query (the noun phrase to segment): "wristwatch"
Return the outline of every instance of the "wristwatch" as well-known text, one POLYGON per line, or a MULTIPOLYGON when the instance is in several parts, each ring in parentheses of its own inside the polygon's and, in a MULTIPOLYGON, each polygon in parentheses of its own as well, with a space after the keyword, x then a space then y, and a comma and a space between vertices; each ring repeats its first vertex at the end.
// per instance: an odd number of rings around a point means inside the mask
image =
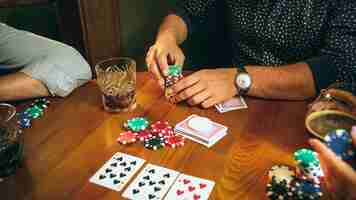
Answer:
POLYGON ((246 94, 249 90, 252 84, 252 79, 250 75, 248 73, 244 65, 240 65, 237 69, 237 74, 235 79, 235 83, 237 87, 238 93, 237 91, 237 95, 242 96, 246 94))

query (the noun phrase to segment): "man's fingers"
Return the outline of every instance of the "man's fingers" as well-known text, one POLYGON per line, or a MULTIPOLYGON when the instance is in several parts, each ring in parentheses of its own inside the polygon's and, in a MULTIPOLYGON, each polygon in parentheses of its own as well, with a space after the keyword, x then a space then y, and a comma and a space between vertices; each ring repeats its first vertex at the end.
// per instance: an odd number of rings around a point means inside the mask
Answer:
POLYGON ((187 88, 190 87, 195 84, 200 80, 200 77, 195 73, 191 75, 184 78, 179 81, 174 85, 170 88, 172 94, 177 94, 187 88))
POLYGON ((180 66, 184 66, 185 56, 183 55, 179 55, 181 56, 176 56, 175 61, 176 61, 175 64, 180 66))
POLYGON ((215 105, 216 104, 216 100, 212 97, 211 97, 207 99, 200 105, 204 108, 209 108, 215 105))
POLYGON ((206 91, 203 91, 195 95, 191 98, 188 100, 188 104, 193 106, 196 105, 203 103, 204 101, 211 97, 211 95, 208 91, 204 90, 206 91))
POLYGON ((195 83, 197 84, 192 85, 192 86, 187 88, 179 93, 177 96, 176 101, 179 102, 187 99, 192 97, 205 89, 204 85, 199 82, 195 83))
POLYGON ((356 126, 353 126, 352 129, 351 134, 353 142, 353 144, 356 148, 356 126))
POLYGON ((311 146, 315 149, 315 151, 319 153, 320 157, 321 155, 325 161, 328 165, 331 165, 336 166, 340 161, 339 157, 338 159, 337 157, 334 152, 333 152, 324 144, 318 140, 316 139, 311 139, 309 142, 311 146))
POLYGON ((157 58, 158 62, 161 72, 164 72, 166 68, 167 70, 168 66, 168 54, 166 53, 162 53, 162 52, 158 54, 157 58))

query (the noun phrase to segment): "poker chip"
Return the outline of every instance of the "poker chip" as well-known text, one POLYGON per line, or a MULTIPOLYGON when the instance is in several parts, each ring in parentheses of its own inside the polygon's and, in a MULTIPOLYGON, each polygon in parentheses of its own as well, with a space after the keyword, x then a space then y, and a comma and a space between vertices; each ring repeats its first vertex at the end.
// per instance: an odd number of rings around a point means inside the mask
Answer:
POLYGON ((129 129, 134 132, 138 132, 146 129, 149 125, 149 123, 147 119, 143 117, 135 117, 137 118, 133 118, 129 120, 125 123, 125 127, 129 129))
POLYGON ((165 138, 165 144, 170 147, 173 148, 184 146, 185 142, 184 143, 185 139, 185 138, 177 134, 175 135, 174 135, 170 137, 165 138))
POLYGON ((164 147, 165 145, 164 139, 160 137, 154 136, 150 138, 145 140, 144 142, 144 146, 148 149, 153 150, 157 150, 164 147))
POLYGON ((296 177, 296 175, 295 171, 291 168, 287 166, 279 165, 275 165, 277 166, 273 166, 270 170, 269 169, 268 176, 271 181, 272 179, 278 183, 285 182, 286 184, 290 184, 296 177))
POLYGON ((131 132, 133 131, 128 131, 126 132, 120 133, 120 135, 117 139, 117 143, 118 142, 122 144, 128 144, 136 142, 136 135, 138 134, 131 132))
POLYGON ((324 174, 320 166, 312 166, 314 167, 302 168, 298 168, 299 172, 299 177, 302 179, 311 181, 317 184, 320 184, 324 177, 324 174))
POLYGON ((143 141, 152 137, 153 136, 151 132, 147 129, 137 132, 136 138, 141 141, 143 141))
POLYGON ((161 137, 163 137, 170 136, 174 134, 173 127, 169 125, 170 124, 166 121, 158 121, 152 124, 151 123, 150 129, 151 127, 151 132, 153 135, 157 135, 161 137))
POLYGON ((299 179, 295 181, 291 189, 292 194, 294 200, 318 200, 321 198, 322 194, 320 187, 321 186, 310 181, 301 179, 299 179))
POLYGON ((26 128, 30 128, 31 126, 31 120, 27 118, 21 118, 23 119, 19 119, 18 123, 20 128, 25 129, 26 128))
POLYGON ((43 109, 42 109, 37 106, 33 106, 29 108, 28 108, 24 111, 24 115, 25 114, 29 116, 33 119, 39 118, 39 117, 43 115, 43 109))
POLYGON ((169 76, 165 77, 165 87, 168 88, 172 86, 177 83, 177 82, 183 78, 183 75, 179 74, 181 75, 173 76, 169 76))
POLYGON ((294 153, 294 158, 297 162, 300 167, 304 169, 307 168, 312 167, 316 167, 320 166, 320 162, 318 158, 317 157, 317 153, 309 149, 300 149, 294 153))
POLYGON ((327 134, 324 139, 326 143, 327 146, 339 157, 345 161, 350 161, 355 159, 355 148, 353 145, 351 134, 347 131, 343 129, 337 129, 327 134))
POLYGON ((268 185, 267 183, 266 194, 267 198, 271 200, 288 200, 293 194, 292 192, 291 194, 290 188, 286 182, 285 181, 279 182, 272 180, 268 185))
POLYGON ((43 109, 47 108, 50 103, 50 101, 45 98, 39 98, 41 99, 36 99, 34 103, 31 104, 31 106, 36 106, 42 109, 43 109))
POLYGON ((165 76, 177 76, 182 74, 182 68, 180 66, 176 65, 169 65, 167 69, 165 71, 165 76))

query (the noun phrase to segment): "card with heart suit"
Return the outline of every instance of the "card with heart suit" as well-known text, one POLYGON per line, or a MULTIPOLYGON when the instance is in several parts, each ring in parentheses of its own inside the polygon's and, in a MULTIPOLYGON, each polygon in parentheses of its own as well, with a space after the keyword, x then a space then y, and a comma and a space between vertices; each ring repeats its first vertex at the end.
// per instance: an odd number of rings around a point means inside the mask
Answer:
POLYGON ((244 99, 240 96, 241 97, 235 97, 231 99, 221 103, 215 105, 216 109, 221 113, 223 113, 235 110, 244 109, 248 108, 248 107, 244 99))
POLYGON ((165 200, 198 200, 208 200, 211 193, 214 187, 215 183, 215 182, 208 180, 184 174, 181 174, 178 178, 177 180, 171 188, 165 198, 165 200))
POLYGON ((122 196, 128 199, 135 200, 161 200, 168 191, 171 186, 177 178, 179 174, 177 171, 151 164, 147 164, 146 166, 140 173, 137 177, 128 187, 124 192, 122 196))
POLYGON ((90 178, 89 182, 117 191, 121 191, 123 188, 137 171, 138 171, 146 161, 142 159, 134 156, 118 152, 109 160, 90 178))

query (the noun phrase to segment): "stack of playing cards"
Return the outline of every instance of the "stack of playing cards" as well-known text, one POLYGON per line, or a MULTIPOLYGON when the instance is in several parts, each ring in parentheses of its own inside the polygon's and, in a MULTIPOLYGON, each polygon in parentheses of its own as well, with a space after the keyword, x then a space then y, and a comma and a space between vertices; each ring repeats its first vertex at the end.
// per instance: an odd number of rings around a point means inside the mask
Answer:
POLYGON ((249 108, 242 97, 235 97, 231 99, 219 104, 216 104, 215 107, 220 113, 223 113, 235 110, 244 109, 249 108))
MULTIPOLYGON (((208 200, 211 193, 214 187, 215 183, 212 181, 184 174, 174 170, 151 164, 147 164, 144 168, 130 184, 122 195, 125 198, 133 200, 183 200, 187 199, 202 200, 208 200)), ((108 161, 104 165, 90 180, 91 182, 116 191, 120 191, 130 180, 137 171, 141 168, 145 161, 140 158, 126 154, 121 153, 117 153, 108 161)))
POLYGON ((196 115, 191 115, 186 119, 179 123, 175 126, 175 132, 187 138, 204 145, 208 147, 212 146, 221 139, 227 134, 227 127, 212 121, 210 119, 196 115))

